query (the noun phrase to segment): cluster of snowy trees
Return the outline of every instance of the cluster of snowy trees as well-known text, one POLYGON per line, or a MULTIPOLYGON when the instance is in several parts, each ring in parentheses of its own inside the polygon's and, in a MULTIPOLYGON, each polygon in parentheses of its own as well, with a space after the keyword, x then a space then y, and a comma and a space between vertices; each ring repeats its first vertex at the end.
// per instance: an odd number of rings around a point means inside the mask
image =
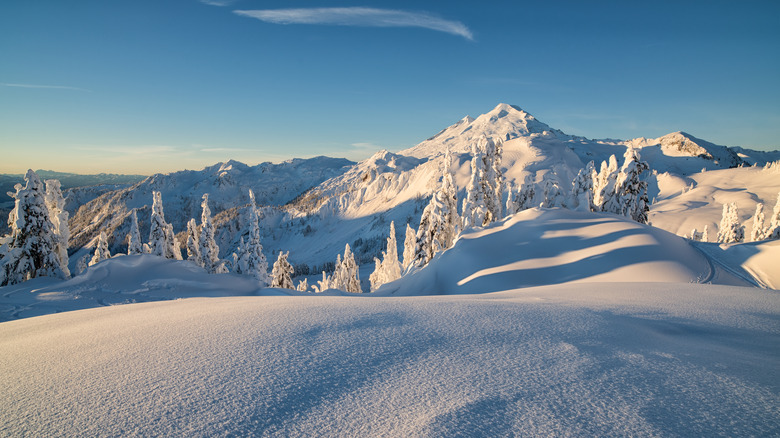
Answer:
POLYGON ((0 286, 19 283, 29 279, 44 276, 62 278, 69 278, 67 245, 69 237, 68 214, 64 209, 64 201, 58 180, 47 180, 45 186, 34 171, 28 170, 25 176, 25 185, 17 184, 14 193, 9 193, 15 200, 15 205, 9 216, 10 233, 0 240, 0 286))
MULTIPOLYGON (((736 202, 728 203, 723 205, 722 216, 718 229, 716 241, 719 243, 733 243, 747 241, 753 242, 774 239, 780 239, 780 192, 778 196, 768 224, 765 216, 763 203, 757 203, 755 211, 752 220, 752 228, 750 234, 746 236, 746 231, 740 220, 736 202)), ((705 226, 703 232, 699 232, 694 227, 690 236, 686 236, 693 240, 706 242, 709 241, 709 233, 708 226, 705 226)))

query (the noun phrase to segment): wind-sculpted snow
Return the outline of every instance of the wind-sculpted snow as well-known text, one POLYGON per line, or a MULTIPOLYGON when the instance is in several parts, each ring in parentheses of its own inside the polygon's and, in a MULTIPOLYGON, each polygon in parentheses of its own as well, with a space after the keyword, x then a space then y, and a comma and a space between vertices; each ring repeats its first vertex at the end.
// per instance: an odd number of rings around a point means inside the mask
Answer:
POLYGON ((684 240, 667 232, 614 215, 577 212, 561 209, 530 209, 483 229, 479 228, 464 231, 452 249, 436 256, 429 265, 379 289, 377 293, 382 295, 425 294, 471 294, 570 282, 658 282, 681 283, 711 282, 747 286, 755 285, 748 274, 737 276, 713 266, 707 257, 684 240))
POLYGON ((534 288, 482 295, 397 298, 326 297, 256 297, 200 298, 94 309, 0 323, 0 436, 684 436, 775 436, 780 434, 780 327, 780 297, 777 292, 748 288, 682 284, 595 283, 534 288))

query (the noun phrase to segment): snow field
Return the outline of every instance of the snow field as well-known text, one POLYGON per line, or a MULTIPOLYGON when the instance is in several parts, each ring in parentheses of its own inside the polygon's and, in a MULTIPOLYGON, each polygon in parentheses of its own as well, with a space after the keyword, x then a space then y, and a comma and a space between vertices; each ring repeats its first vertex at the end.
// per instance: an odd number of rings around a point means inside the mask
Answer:
POLYGON ((368 436, 647 435, 774 435, 780 431, 779 293, 751 288, 655 283, 596 283, 541 287, 482 295, 396 298, 337 297, 253 297, 199 298, 91 309, 0 324, 1 435, 73 436, 160 435, 368 436))

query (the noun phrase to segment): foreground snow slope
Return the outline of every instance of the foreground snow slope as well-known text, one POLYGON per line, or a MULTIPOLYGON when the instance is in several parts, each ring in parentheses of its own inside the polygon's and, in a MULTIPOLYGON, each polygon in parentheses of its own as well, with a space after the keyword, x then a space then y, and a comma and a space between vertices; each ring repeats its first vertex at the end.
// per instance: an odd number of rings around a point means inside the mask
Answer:
POLYGON ((295 436, 563 436, 770 436, 780 434, 780 296, 777 291, 707 285, 632 283, 595 283, 534 288, 482 295, 399 298, 328 297, 255 297, 201 298, 100 308, 1 323, 0 335, 0 436, 250 435, 295 436))

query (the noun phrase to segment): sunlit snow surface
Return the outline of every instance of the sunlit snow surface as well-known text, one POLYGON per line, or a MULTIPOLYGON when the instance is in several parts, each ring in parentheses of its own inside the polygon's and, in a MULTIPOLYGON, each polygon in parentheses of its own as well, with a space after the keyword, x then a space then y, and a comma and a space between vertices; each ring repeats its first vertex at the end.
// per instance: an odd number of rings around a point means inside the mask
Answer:
POLYGON ((430 436, 576 435, 581 436, 770 436, 780 434, 780 337, 778 292, 758 289, 707 285, 628 283, 595 283, 534 288, 482 295, 395 298, 341 297, 248 297, 200 298, 99 308, 2 323, 0 329, 0 435, 64 436, 123 435, 430 436))
POLYGON ((435 257, 427 268, 410 273, 369 296, 279 296, 293 291, 258 289, 250 278, 231 274, 209 275, 189 262, 164 260, 150 256, 124 256, 101 262, 69 281, 39 279, 0 289, 0 315, 7 320, 0 325, 0 436, 249 436, 775 436, 780 434, 780 292, 746 285, 779 285, 777 241, 726 246, 691 243, 669 233, 610 215, 533 208, 486 228, 465 231, 452 249, 435 257))

